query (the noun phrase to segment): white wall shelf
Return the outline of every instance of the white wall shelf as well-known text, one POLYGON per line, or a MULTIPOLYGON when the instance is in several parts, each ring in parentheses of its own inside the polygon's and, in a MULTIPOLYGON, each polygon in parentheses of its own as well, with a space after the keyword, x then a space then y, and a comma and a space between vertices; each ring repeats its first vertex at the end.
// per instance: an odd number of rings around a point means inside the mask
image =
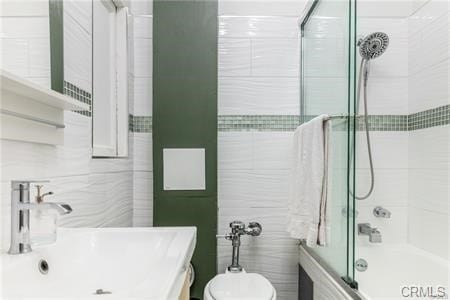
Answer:
POLYGON ((63 133, 64 125, 64 110, 89 110, 89 105, 83 103, 64 95, 3 70, 0 70, 1 96, 1 138, 22 141, 57 145, 64 143, 64 137, 63 133))

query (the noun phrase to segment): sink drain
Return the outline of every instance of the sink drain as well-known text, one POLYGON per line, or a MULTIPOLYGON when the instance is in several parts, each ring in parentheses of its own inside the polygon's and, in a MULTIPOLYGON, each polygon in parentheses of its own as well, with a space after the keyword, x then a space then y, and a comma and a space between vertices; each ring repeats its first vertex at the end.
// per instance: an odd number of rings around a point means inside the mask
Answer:
POLYGON ((109 291, 105 291, 102 289, 97 289, 94 294, 95 295, 102 295, 107 294, 111 294, 113 293, 109 291))
POLYGON ((49 270, 49 266, 46 260, 42 259, 41 259, 38 264, 38 268, 41 274, 45 275, 47 274, 49 270))

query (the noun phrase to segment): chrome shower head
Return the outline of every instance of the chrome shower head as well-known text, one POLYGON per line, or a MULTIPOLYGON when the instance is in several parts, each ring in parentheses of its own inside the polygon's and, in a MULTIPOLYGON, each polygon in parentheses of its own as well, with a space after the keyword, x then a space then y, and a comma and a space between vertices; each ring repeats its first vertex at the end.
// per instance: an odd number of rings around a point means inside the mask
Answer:
POLYGON ((387 34, 382 32, 374 32, 363 38, 358 41, 358 45, 360 49, 360 54, 364 59, 368 60, 376 58, 383 54, 387 48, 389 44, 389 38, 387 34))

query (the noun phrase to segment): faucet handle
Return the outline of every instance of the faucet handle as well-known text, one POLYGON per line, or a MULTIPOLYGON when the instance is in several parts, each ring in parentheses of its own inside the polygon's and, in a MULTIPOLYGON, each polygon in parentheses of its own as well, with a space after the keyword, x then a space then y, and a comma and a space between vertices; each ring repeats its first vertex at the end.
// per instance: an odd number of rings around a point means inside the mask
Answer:
POLYGON ((36 202, 38 203, 42 203, 44 201, 44 197, 49 195, 53 195, 53 193, 52 191, 45 193, 41 195, 41 190, 43 187, 43 185, 35 185, 36 189, 37 189, 36 202))

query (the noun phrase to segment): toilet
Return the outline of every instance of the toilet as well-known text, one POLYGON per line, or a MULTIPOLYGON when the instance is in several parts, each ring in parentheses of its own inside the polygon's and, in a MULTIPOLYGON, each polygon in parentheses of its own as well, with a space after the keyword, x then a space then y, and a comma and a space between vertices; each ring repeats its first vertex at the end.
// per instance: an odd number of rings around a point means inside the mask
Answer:
POLYGON ((237 273, 229 272, 228 270, 223 274, 219 274, 209 281, 204 290, 204 300, 276 300, 276 290, 268 280, 260 274, 254 273, 247 273, 243 270, 237 273))

